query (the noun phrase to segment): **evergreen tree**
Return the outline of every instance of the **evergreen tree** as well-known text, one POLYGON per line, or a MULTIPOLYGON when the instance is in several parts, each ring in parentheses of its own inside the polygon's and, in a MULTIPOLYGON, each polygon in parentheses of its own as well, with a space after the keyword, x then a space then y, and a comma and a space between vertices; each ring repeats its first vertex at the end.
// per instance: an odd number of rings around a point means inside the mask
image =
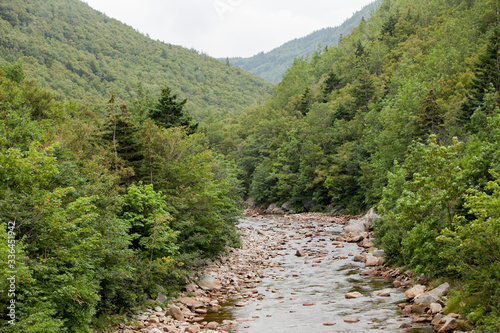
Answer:
POLYGON ((161 91, 161 95, 153 109, 149 113, 149 117, 154 121, 156 125, 165 128, 185 126, 190 134, 194 133, 199 125, 191 119, 193 118, 185 113, 184 109, 187 99, 181 101, 177 101, 177 94, 171 94, 170 87, 164 86, 161 91))
MULTIPOLYGON (((492 36, 489 41, 486 51, 480 58, 478 63, 474 71, 475 74, 470 91, 471 92, 467 100, 462 106, 461 111, 458 116, 458 120, 463 124, 468 124, 475 110, 483 104, 485 95, 489 89, 491 83, 498 93, 500 91, 500 28, 496 28, 492 36)), ((500 107, 500 100, 496 102, 500 107)))
POLYGON ((132 168, 141 160, 143 159, 142 148, 136 138, 136 133, 138 129, 137 125, 132 122, 132 115, 128 110, 127 106, 123 104, 118 107, 116 106, 114 94, 107 105, 108 111, 107 119, 102 129, 101 138, 110 143, 113 155, 112 161, 112 168, 119 173, 124 183, 128 183, 134 180, 134 172, 132 168))
POLYGON ((440 112, 438 104, 437 105, 433 87, 431 88, 428 93, 424 101, 424 105, 423 112, 415 116, 415 120, 417 128, 416 131, 416 136, 424 139, 430 134, 438 134, 438 130, 443 122, 443 118, 440 112))

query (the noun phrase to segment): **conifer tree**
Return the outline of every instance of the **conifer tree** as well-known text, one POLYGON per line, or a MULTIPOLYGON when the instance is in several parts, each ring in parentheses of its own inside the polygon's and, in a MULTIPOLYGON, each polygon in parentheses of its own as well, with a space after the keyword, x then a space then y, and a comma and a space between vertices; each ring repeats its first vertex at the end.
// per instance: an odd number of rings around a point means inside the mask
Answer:
MULTIPOLYGON (((474 71, 475 77, 472 82, 471 92, 467 100, 462 106, 461 111, 458 116, 458 120, 463 124, 468 124, 475 110, 484 103, 484 96, 488 91, 491 83, 497 92, 500 92, 500 28, 496 28, 493 34, 490 38, 486 51, 480 58, 478 63, 474 71)), ((500 107, 500 100, 496 102, 500 107)))
POLYGON ((156 125, 165 128, 185 126, 190 134, 194 133, 196 131, 198 124, 184 111, 184 107, 187 101, 187 98, 181 101, 177 101, 177 94, 171 94, 171 89, 165 85, 161 90, 161 95, 153 109, 149 113, 149 117, 154 121, 156 125))

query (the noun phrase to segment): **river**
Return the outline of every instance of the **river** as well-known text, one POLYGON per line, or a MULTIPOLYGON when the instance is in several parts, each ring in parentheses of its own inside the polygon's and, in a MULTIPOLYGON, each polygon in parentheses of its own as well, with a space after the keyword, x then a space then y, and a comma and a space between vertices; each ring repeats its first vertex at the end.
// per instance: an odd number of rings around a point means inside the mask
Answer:
POLYGON ((289 220, 285 223, 278 218, 260 216, 240 219, 240 230, 259 230, 264 233, 271 232, 282 235, 280 245, 269 256, 274 265, 266 270, 260 282, 247 286, 262 297, 247 299, 233 299, 226 303, 219 313, 210 315, 204 319, 210 321, 238 320, 239 324, 230 328, 229 332, 261 333, 265 332, 282 333, 308 332, 312 333, 331 332, 408 332, 414 333, 433 332, 429 327, 406 329, 398 328, 404 323, 410 323, 411 319, 403 317, 396 304, 405 302, 404 290, 393 288, 391 283, 382 278, 362 276, 361 273, 368 270, 363 263, 353 261, 354 256, 364 251, 355 243, 337 243, 334 238, 343 231, 342 225, 315 220, 299 221, 289 220), (363 297, 346 299, 345 294, 358 291, 363 297), (302 251, 302 256, 297 256, 297 250, 302 251), (377 296, 381 292, 385 292, 385 296, 377 296))

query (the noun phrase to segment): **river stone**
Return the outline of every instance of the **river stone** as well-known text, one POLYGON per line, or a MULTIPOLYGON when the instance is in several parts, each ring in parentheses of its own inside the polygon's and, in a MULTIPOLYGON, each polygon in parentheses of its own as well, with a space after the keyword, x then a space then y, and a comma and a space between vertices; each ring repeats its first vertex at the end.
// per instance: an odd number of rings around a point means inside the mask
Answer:
POLYGON ((365 296, 359 292, 351 292, 346 294, 345 293, 345 298, 347 299, 351 299, 363 297, 365 296))
POLYGON ((430 309, 432 314, 440 313, 443 309, 442 305, 438 303, 431 303, 430 305, 430 309))
POLYGON ((185 305, 190 308, 192 308, 194 309, 203 307, 204 305, 203 303, 199 301, 194 298, 190 297, 182 297, 178 299, 178 303, 179 302, 185 305))
POLYGON ((436 302, 440 300, 441 296, 445 295, 448 291, 450 287, 451 286, 447 283, 443 283, 443 284, 436 288, 429 291, 416 296, 415 295, 414 302, 417 304, 428 304, 436 302))
POLYGON ((211 330, 216 330, 219 326, 220 325, 216 322, 211 322, 207 324, 207 328, 211 330))
POLYGON ((374 246, 373 242, 370 239, 366 238, 364 239, 360 242, 359 241, 358 246, 365 248, 369 248, 374 246))
POLYGON ((324 322, 323 325, 326 326, 333 326, 337 324, 334 322, 324 322))
POLYGON ((425 291, 425 286, 421 285, 416 285, 406 291, 405 293, 405 297, 407 301, 412 299, 419 295, 424 293, 425 291))
POLYGON ((379 257, 375 257, 372 253, 368 253, 365 257, 365 266, 376 266, 382 264, 383 264, 383 258, 379 257))
POLYGON ((344 319, 344 322, 349 323, 355 323, 359 322, 359 319, 355 317, 348 317, 344 319))
POLYGON ((181 321, 185 321, 184 315, 183 314, 180 308, 174 305, 170 305, 166 312, 166 314, 171 316, 176 320, 181 321))
POLYGON ((205 290, 220 290, 222 287, 221 282, 216 279, 210 275, 208 274, 203 274, 203 275, 199 277, 197 283, 199 287, 205 290))

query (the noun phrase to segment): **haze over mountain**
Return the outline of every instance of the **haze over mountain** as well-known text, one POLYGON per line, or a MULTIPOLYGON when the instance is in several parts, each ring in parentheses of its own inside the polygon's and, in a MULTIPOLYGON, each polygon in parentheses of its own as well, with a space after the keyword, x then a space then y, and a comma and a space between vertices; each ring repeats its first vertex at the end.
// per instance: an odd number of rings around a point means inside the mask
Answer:
POLYGON ((285 73, 291 66, 295 58, 300 57, 306 57, 313 54, 320 47, 328 47, 336 45, 341 37, 345 37, 350 34, 352 29, 359 25, 362 19, 368 19, 373 12, 381 2, 381 0, 377 0, 355 13, 341 25, 336 27, 329 27, 314 32, 306 36, 292 40, 266 53, 262 52, 254 56, 247 58, 237 57, 226 59, 229 63, 240 67, 249 72, 259 76, 275 84, 280 82, 285 73))

